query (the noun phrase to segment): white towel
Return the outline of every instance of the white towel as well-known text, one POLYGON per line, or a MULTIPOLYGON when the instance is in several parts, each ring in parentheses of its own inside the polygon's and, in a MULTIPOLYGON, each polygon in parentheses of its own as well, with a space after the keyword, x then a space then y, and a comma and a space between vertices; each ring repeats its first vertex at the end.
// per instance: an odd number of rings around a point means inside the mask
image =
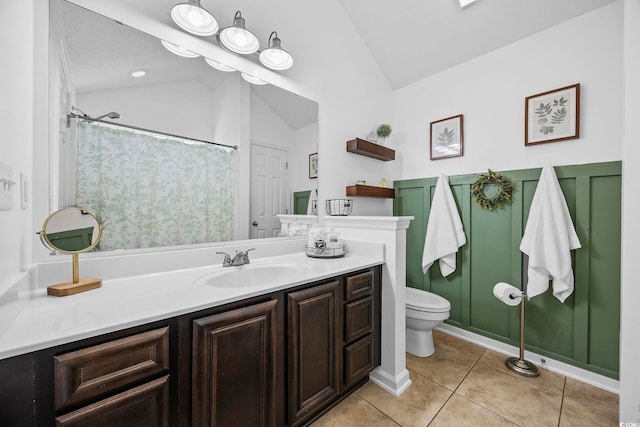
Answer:
POLYGON ((548 288, 549 280, 553 279, 553 295, 562 302, 574 291, 574 280, 571 262, 570 250, 580 248, 581 244, 576 234, 565 199, 562 192, 554 169, 550 164, 543 168, 531 205, 528 219, 520 246, 520 250, 529 256, 527 294, 529 299, 545 292, 548 288))
POLYGON ((428 220, 422 262, 422 266, 424 274, 438 258, 441 272, 445 277, 456 270, 456 255, 458 248, 466 244, 466 238, 456 204, 446 175, 441 174, 437 183, 428 220))

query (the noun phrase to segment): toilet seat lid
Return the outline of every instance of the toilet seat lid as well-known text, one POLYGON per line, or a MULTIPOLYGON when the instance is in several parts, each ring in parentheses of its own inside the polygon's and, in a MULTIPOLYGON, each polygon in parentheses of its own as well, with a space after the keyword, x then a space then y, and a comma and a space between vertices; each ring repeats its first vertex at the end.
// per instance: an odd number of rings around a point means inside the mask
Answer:
POLYGON ((420 290, 414 288, 406 287, 406 307, 410 309, 418 311, 441 312, 445 312, 450 311, 451 305, 448 300, 438 295, 426 291, 420 290))

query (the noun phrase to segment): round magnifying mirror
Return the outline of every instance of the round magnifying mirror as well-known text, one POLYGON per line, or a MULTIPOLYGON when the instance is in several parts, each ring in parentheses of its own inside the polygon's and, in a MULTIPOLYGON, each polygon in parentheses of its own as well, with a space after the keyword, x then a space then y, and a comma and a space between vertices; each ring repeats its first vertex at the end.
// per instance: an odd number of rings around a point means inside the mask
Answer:
POLYGON ((46 289, 49 295, 65 296, 100 287, 102 283, 101 279, 79 279, 79 267, 78 254, 89 251, 98 245, 102 234, 103 228, 95 214, 88 210, 77 207, 70 207, 54 212, 46 218, 39 234, 44 245, 50 249, 65 254, 71 254, 73 263, 72 269, 73 281, 50 286, 46 289))
POLYGON ((46 246, 59 252, 68 254, 81 253, 86 252, 92 249, 99 243, 102 233, 102 227, 95 214, 87 210, 76 207, 69 207, 52 213, 43 223, 41 235, 46 246))

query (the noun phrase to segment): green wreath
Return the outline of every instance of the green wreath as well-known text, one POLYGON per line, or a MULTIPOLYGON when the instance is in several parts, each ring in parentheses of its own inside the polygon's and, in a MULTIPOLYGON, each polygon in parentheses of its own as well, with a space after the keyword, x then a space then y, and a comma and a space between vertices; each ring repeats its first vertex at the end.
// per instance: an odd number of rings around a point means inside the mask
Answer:
POLYGON ((502 208, 503 204, 510 204, 512 201, 512 194, 516 184, 509 179, 504 177, 499 173, 489 169, 488 173, 480 175, 476 182, 471 187, 471 193, 477 205, 490 211, 498 208, 502 208), (495 184, 498 188, 496 194, 491 197, 487 197, 484 193, 484 187, 488 184, 495 184))

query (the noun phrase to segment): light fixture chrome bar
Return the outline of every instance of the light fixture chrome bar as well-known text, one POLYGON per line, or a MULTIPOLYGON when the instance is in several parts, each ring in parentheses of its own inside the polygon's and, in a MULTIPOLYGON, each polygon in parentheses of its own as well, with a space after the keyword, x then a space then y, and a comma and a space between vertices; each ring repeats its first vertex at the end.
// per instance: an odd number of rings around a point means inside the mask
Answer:
POLYGON ((90 123, 95 122, 118 126, 124 128, 157 134, 170 137, 184 139, 208 144, 230 148, 237 151, 238 146, 233 144, 233 146, 215 142, 204 140, 194 138, 170 133, 149 129, 136 126, 113 122, 111 121, 93 118, 87 115, 82 115, 74 113, 67 114, 68 127, 71 119, 80 119, 90 123))

